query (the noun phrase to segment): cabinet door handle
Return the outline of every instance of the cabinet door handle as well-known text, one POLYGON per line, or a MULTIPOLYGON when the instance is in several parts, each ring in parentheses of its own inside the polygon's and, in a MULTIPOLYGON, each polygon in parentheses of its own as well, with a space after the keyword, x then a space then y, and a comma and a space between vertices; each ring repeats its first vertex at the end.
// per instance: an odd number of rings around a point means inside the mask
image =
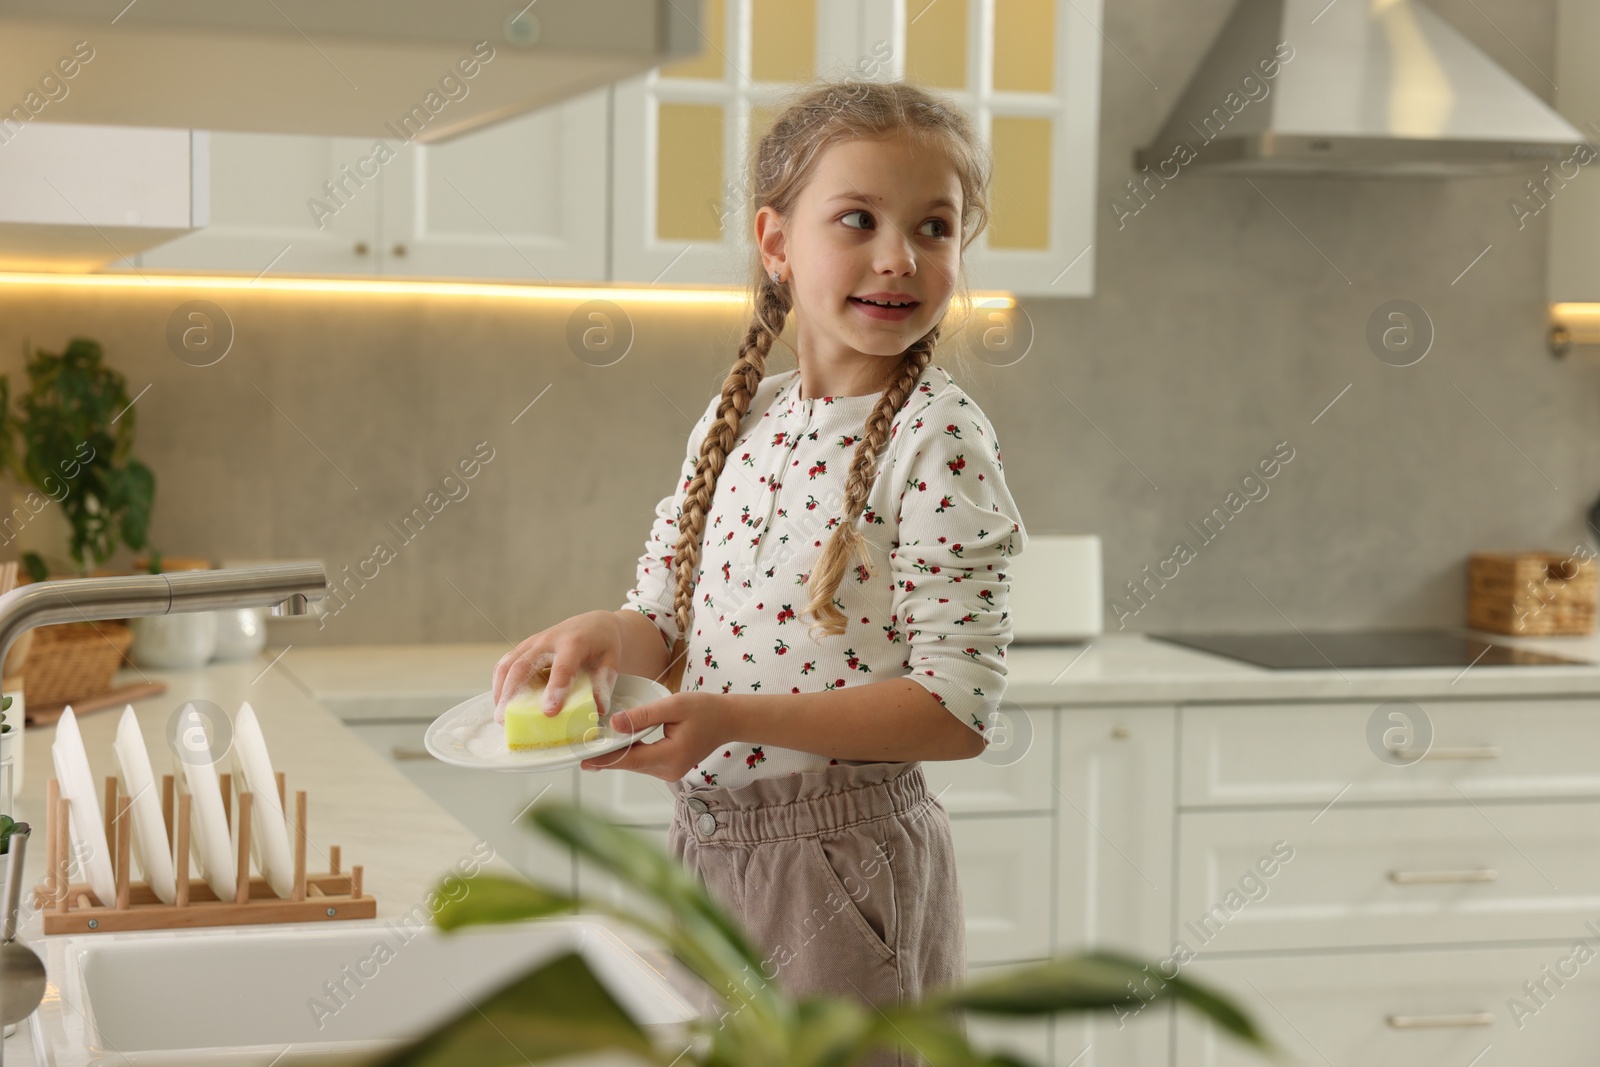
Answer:
POLYGON ((394 745, 391 749, 391 759, 399 761, 429 760, 435 758, 426 749, 394 745))
POLYGON ((353 249, 354 253, 359 256, 364 256, 368 254, 369 250, 369 245, 364 241, 359 241, 354 244, 353 249))
POLYGON ((1488 1026, 1493 1025, 1496 1016, 1491 1012, 1467 1012, 1469 1013, 1426 1015, 1388 1015, 1386 1021, 1388 1026, 1396 1030, 1435 1028, 1459 1028, 1488 1026))
POLYGON ((392 256, 404 258, 408 251, 407 246, 403 243, 396 243, 392 249, 392 256))
POLYGON ((1419 760, 1479 760, 1499 758, 1501 751, 1498 745, 1482 745, 1449 748, 1443 747, 1433 747, 1419 753, 1416 749, 1392 749, 1396 756, 1413 761, 1419 760))
POLYGON ((1491 868, 1461 870, 1417 871, 1392 870, 1387 874, 1390 881, 1399 885, 1482 883, 1497 881, 1498 871, 1491 868))

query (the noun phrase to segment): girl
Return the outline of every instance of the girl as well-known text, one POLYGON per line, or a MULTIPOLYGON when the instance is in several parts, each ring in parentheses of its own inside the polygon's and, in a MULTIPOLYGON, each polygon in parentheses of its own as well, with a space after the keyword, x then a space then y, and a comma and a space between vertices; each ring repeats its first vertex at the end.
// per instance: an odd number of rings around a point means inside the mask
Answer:
POLYGON ((691 433, 677 491, 663 499, 623 609, 579 615, 528 638, 496 666, 494 699, 508 698, 536 672, 548 670, 547 709, 558 708, 577 669, 589 667, 603 708, 620 673, 663 678, 673 695, 612 718, 615 728, 634 732, 664 723, 663 740, 583 762, 584 769, 629 769, 666 779, 675 800, 669 845, 768 954, 764 977, 795 995, 822 992, 888 1004, 966 980, 964 929, 947 813, 926 788, 919 761, 973 758, 1004 690, 1009 561, 1026 547, 1026 533, 1004 479, 996 433, 980 409, 931 358, 954 290, 967 294, 961 253, 986 224, 989 158, 966 114, 939 95, 904 83, 831 82, 800 90, 758 144, 748 172, 756 248, 755 315, 724 384, 691 433), (767 376, 767 355, 794 309, 797 370, 767 376))

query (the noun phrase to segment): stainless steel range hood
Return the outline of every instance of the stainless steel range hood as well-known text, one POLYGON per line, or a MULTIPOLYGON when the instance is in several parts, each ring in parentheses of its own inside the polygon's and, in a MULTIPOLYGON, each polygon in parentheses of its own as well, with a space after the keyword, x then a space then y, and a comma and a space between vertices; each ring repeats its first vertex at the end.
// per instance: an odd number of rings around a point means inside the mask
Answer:
POLYGON ((700 51, 701 0, 543 0, 526 4, 499 0, 56 0, 5 0, 0 5, 0 128, 15 130, 33 121, 386 138, 426 143, 440 141, 579 94, 700 51))
POLYGON ((1159 135, 1136 155, 1136 164, 1169 179, 1190 168, 1219 173, 1454 177, 1519 171, 1566 159, 1586 136, 1417 0, 1240 0, 1159 135))

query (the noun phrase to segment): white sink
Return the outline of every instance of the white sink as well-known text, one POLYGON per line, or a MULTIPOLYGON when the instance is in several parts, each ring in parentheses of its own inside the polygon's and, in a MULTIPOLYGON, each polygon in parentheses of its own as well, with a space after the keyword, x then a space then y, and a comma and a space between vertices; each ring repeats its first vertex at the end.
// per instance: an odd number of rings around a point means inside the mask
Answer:
MULTIPOLYGON (((603 921, 580 917, 475 927, 444 935, 436 927, 389 920, 52 937, 32 944, 45 958, 50 985, 32 1027, 35 1061, 60 1067, 87 1065, 227 1064, 233 1067, 325 1061, 373 1052, 421 1034, 536 964, 571 949, 577 951, 630 1016, 661 1040, 674 1040, 696 1011, 603 921)), ((584 1063, 638 1061, 594 1057, 584 1063)))

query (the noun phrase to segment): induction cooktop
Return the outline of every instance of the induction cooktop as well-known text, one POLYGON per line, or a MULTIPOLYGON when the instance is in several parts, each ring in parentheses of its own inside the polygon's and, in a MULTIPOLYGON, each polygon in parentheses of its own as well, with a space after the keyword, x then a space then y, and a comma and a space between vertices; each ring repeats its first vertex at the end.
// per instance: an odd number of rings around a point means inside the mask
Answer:
POLYGON ((1433 667, 1566 665, 1592 665, 1582 661, 1489 642, 1443 630, 1396 630, 1392 631, 1328 631, 1245 633, 1151 633, 1150 637, 1274 670, 1307 670, 1433 667))

